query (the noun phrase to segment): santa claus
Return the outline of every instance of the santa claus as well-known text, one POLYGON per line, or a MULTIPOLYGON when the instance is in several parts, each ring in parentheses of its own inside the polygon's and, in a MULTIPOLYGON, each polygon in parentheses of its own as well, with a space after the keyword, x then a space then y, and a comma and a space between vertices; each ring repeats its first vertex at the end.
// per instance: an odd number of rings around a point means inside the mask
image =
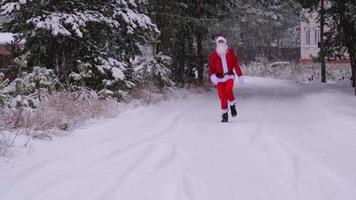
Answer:
POLYGON ((233 91, 235 76, 238 76, 239 83, 243 83, 243 75, 234 49, 228 47, 226 39, 221 35, 216 38, 216 50, 211 53, 209 61, 209 74, 211 82, 216 86, 221 105, 222 113, 222 122, 228 122, 228 107, 230 107, 232 117, 237 117, 236 105, 236 101, 234 96, 233 91))

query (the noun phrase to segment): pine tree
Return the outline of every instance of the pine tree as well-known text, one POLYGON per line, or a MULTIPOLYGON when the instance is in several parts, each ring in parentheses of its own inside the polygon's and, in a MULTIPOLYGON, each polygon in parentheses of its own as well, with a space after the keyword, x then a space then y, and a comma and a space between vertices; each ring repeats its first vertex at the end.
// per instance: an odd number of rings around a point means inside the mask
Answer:
POLYGON ((144 10, 143 4, 148 2, 140 0, 135 1, 113 0, 106 1, 94 0, 78 0, 74 1, 66 0, 52 0, 46 1, 34 0, 30 1, 14 0, 6 0, 2 2, 1 13, 11 19, 10 22, 4 24, 3 31, 17 33, 26 40, 24 52, 28 54, 28 65, 32 67, 35 66, 40 66, 53 69, 62 83, 66 83, 71 80, 69 74, 76 73, 80 73, 81 66, 84 62, 89 68, 91 76, 87 77, 83 80, 85 85, 94 89, 99 90, 105 87, 106 80, 111 80, 111 89, 115 90, 129 88, 131 79, 130 60, 133 56, 139 52, 138 44, 143 43, 147 40, 151 40, 159 31, 147 15, 143 14, 144 10))
POLYGON ((299 26, 300 19, 299 14, 301 10, 300 6, 293 1, 287 0, 262 1, 258 0, 247 1, 241 1, 236 4, 236 17, 238 21, 237 25, 240 26, 244 39, 244 43, 249 46, 269 47, 274 46, 281 47, 294 45, 292 43, 296 40, 293 36, 294 41, 292 42, 286 42, 284 38, 289 38, 290 34, 297 35, 295 30, 297 26, 299 26))
POLYGON ((7 102, 9 97, 8 96, 3 90, 8 84, 9 82, 9 80, 4 77, 6 76, 2 73, 0 73, 0 107, 3 107, 6 103, 7 102))

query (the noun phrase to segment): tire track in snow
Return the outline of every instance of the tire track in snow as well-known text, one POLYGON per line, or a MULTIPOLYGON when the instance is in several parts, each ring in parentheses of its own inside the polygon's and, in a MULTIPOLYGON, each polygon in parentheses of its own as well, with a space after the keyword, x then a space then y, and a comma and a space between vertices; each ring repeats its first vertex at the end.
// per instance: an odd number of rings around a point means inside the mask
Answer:
MULTIPOLYGON (((189 200, 201 200, 201 194, 198 192, 200 191, 197 180, 191 176, 183 175, 182 180, 181 186, 183 191, 182 192, 184 195, 183 199, 189 200)), ((177 200, 178 200, 182 199, 182 197, 177 198, 177 200)))
MULTIPOLYGON (((356 188, 348 181, 344 178, 335 173, 333 170, 319 161, 315 159, 310 155, 300 150, 281 138, 278 138, 278 142, 288 151, 294 156, 294 158, 300 161, 303 160, 303 164, 308 163, 308 166, 304 165, 303 167, 308 167, 312 170, 316 172, 316 176, 320 179, 319 180, 322 178, 331 179, 337 181, 337 182, 342 184, 356 195, 356 188)), ((297 177, 296 180, 297 181, 301 179, 301 175, 300 171, 301 165, 296 165, 298 166, 293 168, 297 177)), ((335 182, 323 182, 319 181, 318 183, 319 189, 324 188, 324 184, 326 184, 330 185, 331 183, 336 184, 335 182)), ((327 199, 327 197, 323 195, 323 199, 327 199)), ((320 194, 325 194, 324 192, 320 192, 320 194)))
POLYGON ((115 179, 117 180, 114 185, 105 190, 97 199, 100 200, 105 199, 109 200, 110 199, 121 199, 130 188, 136 182, 145 178, 151 175, 155 171, 157 167, 163 167, 170 159, 174 157, 174 152, 173 147, 167 146, 153 146, 147 151, 146 151, 137 159, 122 173, 115 179))
POLYGON ((319 191, 313 190, 314 195, 318 196, 317 199, 326 199, 328 198, 322 190, 325 186, 324 185, 342 184, 347 190, 352 191, 356 194, 356 189, 352 189, 353 185, 343 178, 334 173, 326 166, 314 159, 309 155, 301 151, 281 138, 274 135, 268 132, 265 132, 258 137, 254 142, 256 147, 262 148, 264 153, 273 157, 269 157, 270 162, 279 163, 276 172, 280 174, 281 178, 288 180, 291 179, 290 185, 296 196, 301 199, 307 198, 306 194, 301 192, 307 190, 306 187, 311 187, 315 189, 319 189, 319 191), (309 176, 313 176, 312 182, 305 183, 306 179, 311 177, 309 176), (324 182, 320 181, 321 179, 329 180, 324 182))
MULTIPOLYGON (((13 181, 8 184, 10 188, 12 184, 13 185, 17 185, 36 176, 40 175, 40 172, 46 169, 50 169, 54 166, 61 165, 63 161, 71 157, 75 157, 77 155, 81 155, 83 151, 88 149, 88 147, 92 147, 94 145, 96 150, 97 149, 102 146, 106 146, 111 143, 114 143, 125 138, 121 137, 117 138, 113 137, 110 139, 100 140, 103 142, 97 142, 95 146, 95 144, 89 144, 82 148, 77 149, 81 151, 75 151, 75 150, 62 154, 58 157, 52 159, 44 160, 31 166, 31 167, 24 170, 15 177, 14 176, 13 181), (31 173, 27 172, 31 171, 31 173)), ((94 155, 93 154, 89 155, 93 160, 85 166, 70 174, 67 176, 73 175, 78 172, 82 170, 87 168, 87 166, 92 166, 99 162, 104 158, 108 158, 115 153, 115 154, 119 154, 124 153, 134 147, 136 145, 128 145, 124 147, 120 147, 113 151, 109 153, 94 155)), ((16 189, 16 188, 12 189, 8 188, 7 194, 8 193, 16 189)), ((0 194, 0 198, 2 195, 7 195, 0 194)))
MULTIPOLYGON (((170 121, 164 129, 158 132, 158 134, 153 134, 150 136, 139 139, 135 138, 134 142, 119 148, 113 150, 108 153, 96 155, 94 159, 90 162, 82 166, 77 170, 71 172, 66 175, 61 177, 59 180, 48 183, 41 187, 38 191, 36 190, 32 196, 36 196, 36 193, 41 193, 52 188, 56 187, 56 184, 63 183, 72 177, 79 176, 82 171, 86 171, 91 169, 98 165, 102 162, 110 161, 111 156, 114 160, 116 156, 124 153, 138 146, 143 145, 161 137, 167 134, 180 120, 192 106, 196 104, 186 106, 186 108, 179 110, 178 114, 174 113, 174 117, 170 119, 170 121)), ((54 166, 61 165, 62 161, 74 156, 82 154, 82 151, 76 151, 73 155, 70 151, 63 154, 59 157, 54 158, 49 160, 45 160, 33 166, 29 169, 28 168, 18 175, 10 185, 17 185, 26 182, 26 180, 31 180, 33 177, 40 176, 40 173, 46 169, 50 169, 54 166), (33 173, 28 173, 29 170, 33 173)), ((99 142, 95 142, 95 150, 102 146, 106 146, 111 143, 114 143, 123 139, 126 137, 131 138, 130 134, 126 134, 125 136, 116 138, 117 137, 110 137, 110 139, 104 139, 99 142)), ((0 194, 0 196, 8 196, 6 195, 12 192, 15 192, 16 188, 9 188, 7 192, 3 194, 0 194)), ((88 146, 93 146, 92 142, 91 144, 85 145, 88 146)), ((85 151, 85 147, 79 148, 85 151)), ((138 131, 134 129, 130 132, 138 131)))
POLYGON ((48 167, 50 167, 50 165, 61 164, 61 161, 66 159, 67 158, 82 154, 83 151, 90 149, 94 146, 97 148, 103 146, 107 146, 108 144, 115 143, 118 141, 124 140, 126 138, 131 138, 130 133, 134 133, 133 129, 126 134, 120 137, 121 136, 114 136, 112 137, 99 140, 92 143, 87 144, 75 149, 66 152, 61 154, 56 157, 49 159, 43 160, 32 165, 31 166, 31 167, 26 169, 21 172, 15 177, 14 177, 12 182, 8 183, 9 187, 10 186, 29 178, 38 172, 48 167), (28 173, 30 171, 33 173, 28 173))
MULTIPOLYGON (((179 125, 184 116, 185 114, 186 116, 186 111, 192 109, 190 108, 196 105, 194 104, 192 105, 188 105, 185 109, 181 110, 180 111, 174 118, 170 120, 170 123, 168 123, 165 129, 161 130, 158 134, 154 134, 151 136, 142 138, 141 140, 135 142, 128 146, 126 146, 124 150, 118 150, 124 152, 133 148, 140 146, 148 145, 154 141, 154 140, 159 139, 163 136, 167 136, 170 134, 167 134, 170 130, 175 129, 175 126, 179 125)), ((163 166, 168 164, 169 162, 173 160, 173 156, 166 159, 162 159, 162 161, 158 163, 157 162, 157 167, 151 172, 153 173, 159 170, 161 165, 163 166), (162 164, 159 163, 164 163, 162 164)), ((120 152, 113 151, 103 157, 98 161, 96 161, 96 163, 100 163, 107 160, 110 157, 117 155, 120 152)), ((140 158, 135 165, 139 165, 140 158)))
MULTIPOLYGON (((137 169, 132 170, 132 169, 128 170, 123 177, 119 177, 117 183, 112 187, 102 194, 97 200, 114 198, 115 197, 120 196, 120 197, 125 195, 125 193, 128 189, 130 184, 135 184, 130 182, 136 182, 131 180, 130 179, 131 174, 141 173, 140 170, 140 166, 145 165, 144 162, 149 162, 150 159, 155 160, 153 156, 152 158, 144 160, 137 160, 134 166, 138 166, 137 169), (113 191, 119 191, 124 190, 125 192, 121 192, 118 194, 113 191), (130 183, 125 183, 125 180, 121 180, 126 178, 126 182, 130 183)), ((181 125, 182 121, 184 121, 184 116, 187 115, 187 111, 198 104, 196 103, 188 106, 182 110, 176 115, 168 126, 157 134, 147 138, 136 145, 140 145, 142 143, 147 143, 152 142, 157 139, 159 139, 163 136, 174 136, 174 133, 166 134, 175 129, 175 133, 179 133, 175 128, 176 126, 181 125)), ((142 175, 141 179, 148 176, 152 175, 153 173, 157 173, 162 167, 167 165, 174 160, 173 158, 175 154, 175 151, 173 147, 172 155, 167 158, 163 158, 158 161, 153 162, 156 163, 154 167, 152 167, 150 171, 143 175, 142 175), (159 164, 163 162, 165 164, 159 164)), ((140 178, 135 178, 138 179, 140 178)))
MULTIPOLYGON (((0 189, 6 196, 0 196, 0 200, 42 199, 46 200, 51 199, 120 200, 165 200, 256 199, 310 199, 353 200, 356 195, 356 188, 346 180, 353 181, 340 172, 340 168, 335 168, 318 155, 320 149, 325 150, 324 145, 333 145, 328 148, 339 148, 335 154, 349 158, 343 153, 353 149, 350 145, 354 144, 351 139, 346 137, 351 142, 330 142, 334 137, 327 139, 320 134, 316 134, 310 139, 329 142, 318 148, 310 149, 298 142, 307 142, 308 137, 298 134, 299 129, 291 133, 287 131, 300 127, 284 128, 292 121, 297 121, 297 126, 321 126, 313 113, 323 108, 312 105, 313 109, 306 112, 302 110, 311 108, 306 104, 319 102, 289 98, 289 86, 280 94, 278 85, 271 87, 264 81, 268 88, 247 87, 250 95, 243 99, 238 120, 228 124, 220 125, 218 113, 211 109, 218 106, 215 91, 197 100, 190 99, 188 103, 163 106, 168 113, 160 107, 159 112, 147 119, 148 123, 139 134, 133 134, 142 123, 135 124, 134 119, 140 115, 141 110, 126 118, 110 129, 120 128, 132 119, 133 127, 125 126, 126 135, 105 134, 105 138, 93 137, 79 147, 73 146, 74 142, 67 144, 71 148, 53 158, 42 160, 16 171, 21 173, 19 178, 15 171, 8 170, 11 175, 15 174, 18 180, 12 180, 10 176, 5 176, 13 185, 0 189), (53 178, 43 177, 63 166, 59 166, 64 164, 67 169, 61 169, 60 175, 55 174, 53 178), (285 116, 286 112, 295 116, 285 116), (341 148, 340 143, 349 148, 341 148), (94 147, 88 150, 82 147, 94 147), (149 186, 150 191, 146 190, 145 186, 149 186), (79 162, 72 165, 71 161, 79 162), (20 176, 26 171, 25 177, 20 176)), ((354 118, 333 118, 332 120, 349 121, 354 118)), ((143 109, 144 113, 155 111, 155 109, 143 109)), ((299 92, 294 89, 295 97, 299 96, 299 92)), ((329 119, 328 116, 322 116, 322 120, 329 119)), ((347 128, 350 124, 339 125, 347 128)), ((335 134, 335 139, 343 135, 335 134)), ((353 133, 347 129, 349 136, 353 133)), ((344 158, 339 160, 346 163, 344 158)), ((312 140, 310 144, 317 144, 312 140)))
MULTIPOLYGON (((14 184, 19 181, 23 179, 29 178, 32 174, 42 170, 43 169, 56 162, 60 162, 60 160, 63 160, 67 158, 82 154, 82 152, 89 149, 94 146, 97 148, 103 146, 107 146, 108 144, 115 143, 118 141, 124 140, 127 138, 132 138, 131 134, 137 130, 133 129, 129 129, 124 132, 128 132, 126 134, 122 135, 117 135, 110 137, 102 139, 97 140, 81 146, 79 147, 58 155, 56 157, 49 159, 43 160, 35 164, 31 165, 31 167, 26 169, 21 172, 15 177, 13 178, 13 182, 8 183, 9 186, 14 184), (34 172, 30 174, 29 174, 28 171, 34 172)), ((152 123, 147 123, 143 128, 147 127, 152 126, 152 123)), ((121 118, 121 116, 119 116, 116 120, 122 119, 121 118)), ((151 118, 150 119, 154 121, 154 120, 155 119, 151 118)), ((159 116, 159 113, 157 113, 157 116, 159 116)))
POLYGON ((64 175, 59 178, 49 182, 43 185, 36 190, 35 190, 31 192, 33 194, 28 194, 26 199, 31 200, 31 199, 35 199, 41 194, 58 187, 60 185, 66 185, 66 183, 71 181, 71 180, 79 178, 84 174, 90 175, 95 173, 89 173, 95 171, 99 171, 101 170, 97 170, 108 164, 112 164, 112 161, 117 159, 121 159, 129 155, 133 156, 134 157, 137 152, 138 151, 142 152, 142 150, 144 151, 149 147, 143 146, 141 147, 137 149, 129 149, 126 151, 121 152, 117 152, 117 156, 113 157, 107 157, 105 156, 107 159, 100 158, 82 166, 77 169, 73 170, 71 170, 71 172, 64 175))

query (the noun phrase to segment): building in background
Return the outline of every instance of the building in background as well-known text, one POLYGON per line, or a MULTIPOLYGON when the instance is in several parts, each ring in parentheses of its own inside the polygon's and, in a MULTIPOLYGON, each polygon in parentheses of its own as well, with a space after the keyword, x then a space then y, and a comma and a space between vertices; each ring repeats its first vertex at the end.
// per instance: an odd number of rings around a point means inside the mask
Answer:
MULTIPOLYGON (((306 64, 315 63, 313 62, 318 62, 319 53, 320 49, 319 47, 320 37, 320 23, 318 19, 318 14, 319 13, 315 12, 304 11, 304 16, 306 20, 302 20, 300 27, 301 25, 300 32, 301 30, 300 45, 300 62, 306 64)), ((327 63, 350 63, 350 61, 348 55, 345 55, 343 59, 332 58, 328 58, 326 59, 327 63)), ((326 32, 328 31, 327 26, 324 27, 326 28, 324 28, 326 32)))
POLYGON ((301 54, 300 52, 301 57, 300 62, 303 63, 312 63, 317 59, 319 51, 318 44, 320 41, 320 26, 317 19, 318 15, 319 14, 312 12, 314 13, 306 13, 304 14, 306 19, 301 21, 301 30, 300 28, 301 33, 300 42, 301 42, 300 46, 301 54))

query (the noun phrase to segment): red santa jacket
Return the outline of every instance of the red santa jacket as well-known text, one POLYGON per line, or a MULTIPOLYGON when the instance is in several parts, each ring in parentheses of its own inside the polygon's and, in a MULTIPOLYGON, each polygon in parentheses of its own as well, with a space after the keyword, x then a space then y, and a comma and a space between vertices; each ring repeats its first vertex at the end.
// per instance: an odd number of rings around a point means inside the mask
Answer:
MULTIPOLYGON (((216 51, 215 51, 211 53, 208 66, 209 68, 209 76, 216 74, 219 78, 219 76, 223 76, 224 73, 223 68, 222 61, 220 57, 216 51)), ((235 49, 229 48, 228 47, 228 51, 226 55, 226 59, 228 67, 228 71, 229 75, 232 75, 233 74, 233 70, 234 68, 236 72, 239 77, 242 76, 242 72, 240 67, 239 64, 238 59, 234 50, 235 49)))

